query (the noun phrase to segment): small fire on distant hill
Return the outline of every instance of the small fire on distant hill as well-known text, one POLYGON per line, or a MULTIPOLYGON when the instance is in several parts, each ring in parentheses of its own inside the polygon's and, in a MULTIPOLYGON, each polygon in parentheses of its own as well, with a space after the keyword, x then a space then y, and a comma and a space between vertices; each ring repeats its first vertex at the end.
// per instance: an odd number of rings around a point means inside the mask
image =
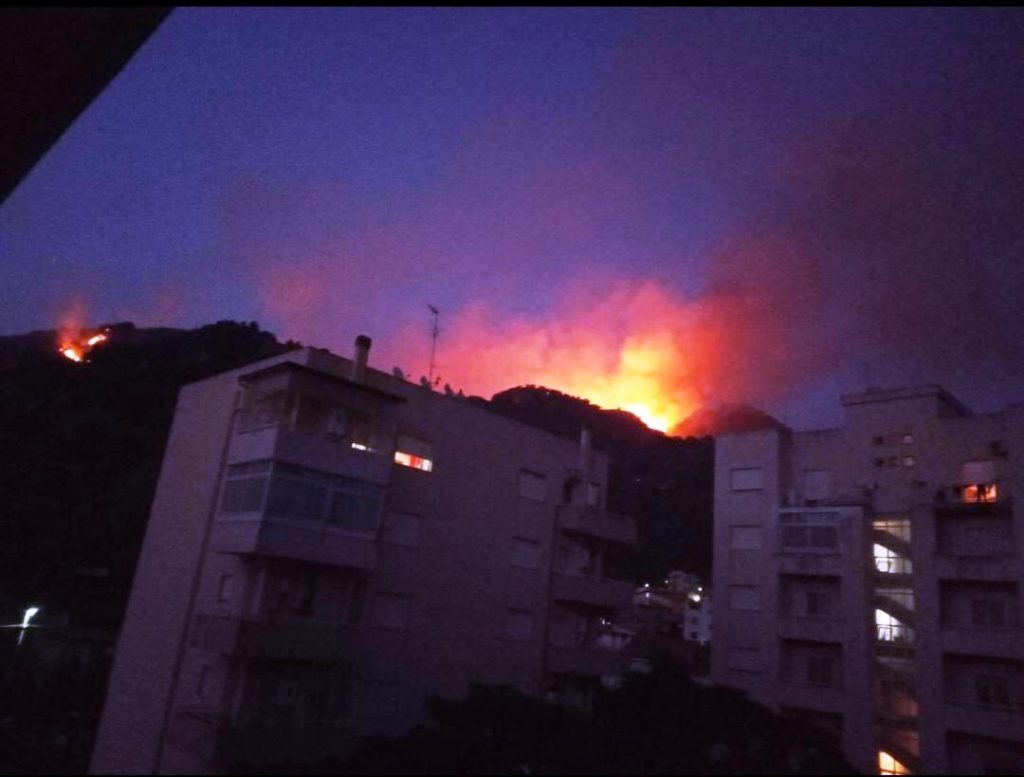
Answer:
POLYGON ((57 351, 66 358, 77 363, 83 363, 87 361, 90 353, 98 346, 110 340, 110 328, 89 328, 82 323, 84 318, 84 309, 80 303, 76 303, 61 316, 61 321, 57 331, 57 351))
POLYGON ((89 355, 95 347, 109 340, 109 331, 103 330, 90 332, 86 331, 81 332, 76 336, 70 336, 64 333, 59 338, 58 352, 70 360, 81 363, 87 361, 89 355))

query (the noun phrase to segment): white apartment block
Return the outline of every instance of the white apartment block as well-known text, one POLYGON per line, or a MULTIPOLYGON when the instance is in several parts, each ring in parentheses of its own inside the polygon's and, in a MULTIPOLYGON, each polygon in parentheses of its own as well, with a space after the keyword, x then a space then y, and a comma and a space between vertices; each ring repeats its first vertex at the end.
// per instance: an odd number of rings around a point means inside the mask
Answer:
POLYGON ((1024 496, 1024 405, 993 415, 974 415, 940 387, 925 387, 844 395, 845 427, 797 433, 786 428, 725 435, 716 441, 712 680, 748 691, 754 700, 836 731, 853 766, 866 773, 1019 773, 1024 771, 1024 638, 1021 628, 1021 586, 1024 581, 1024 525, 1014 501, 1024 496))
POLYGON ((179 399, 115 659, 91 765, 92 773, 215 772, 283 764, 295 767, 346 755, 360 736, 370 733, 399 734, 422 720, 427 696, 460 697, 471 682, 512 685, 525 693, 582 705, 596 686, 624 669, 620 642, 613 633, 618 611, 630 604, 633 584, 613 577, 616 560, 637 539, 633 521, 605 512, 608 458, 591 448, 585 432, 579 444, 507 419, 474 404, 366 367, 370 339, 359 337, 353 361, 309 347, 185 386, 179 399))

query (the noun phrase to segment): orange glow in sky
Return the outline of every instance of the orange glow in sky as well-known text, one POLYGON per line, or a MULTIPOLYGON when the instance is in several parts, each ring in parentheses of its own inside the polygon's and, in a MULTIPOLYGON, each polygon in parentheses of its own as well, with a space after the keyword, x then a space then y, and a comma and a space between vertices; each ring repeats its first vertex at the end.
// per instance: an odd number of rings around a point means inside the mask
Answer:
MULTIPOLYGON (((654 282, 621 281, 599 289, 574 289, 550 316, 507 318, 482 305, 470 306, 443 323, 437 361, 442 382, 470 393, 489 395, 517 385, 539 385, 586 399, 605 409, 621 409, 632 413, 653 429, 669 432, 702 404, 700 366, 706 363, 707 346, 695 309, 654 282)), ((422 354, 415 354, 410 363, 420 364, 422 354)))

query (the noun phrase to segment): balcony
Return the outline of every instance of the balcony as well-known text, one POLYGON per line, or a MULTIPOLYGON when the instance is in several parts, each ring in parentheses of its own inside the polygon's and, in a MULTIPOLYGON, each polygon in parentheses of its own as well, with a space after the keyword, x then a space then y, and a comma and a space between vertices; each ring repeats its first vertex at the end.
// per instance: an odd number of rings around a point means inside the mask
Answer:
POLYGON ((351 627, 341 623, 297 620, 281 622, 208 614, 195 615, 190 643, 192 647, 232 657, 324 662, 348 661, 354 658, 355 650, 351 627))
POLYGON ((379 452, 353 449, 349 442, 325 435, 292 430, 285 422, 260 428, 236 432, 231 441, 228 458, 228 464, 262 460, 272 460, 381 485, 387 485, 392 471, 392 455, 379 452))
POLYGON ((623 652, 593 647, 564 647, 549 645, 547 649, 547 672, 559 674, 600 676, 611 676, 623 674, 626 664, 626 657, 623 652))
POLYGON ((637 540, 636 522, 629 518, 595 508, 577 505, 562 505, 557 507, 556 519, 558 528, 565 532, 580 534, 626 545, 635 545, 637 540))
POLYGON ((211 548, 218 552, 285 558, 340 567, 368 570, 374 569, 377 561, 377 545, 375 535, 360 535, 319 523, 274 519, 255 514, 245 518, 221 518, 214 524, 211 534, 211 548))
POLYGON ((552 577, 551 595, 554 600, 611 609, 620 609, 628 607, 632 601, 634 585, 629 582, 594 576, 576 575, 557 571, 552 577))

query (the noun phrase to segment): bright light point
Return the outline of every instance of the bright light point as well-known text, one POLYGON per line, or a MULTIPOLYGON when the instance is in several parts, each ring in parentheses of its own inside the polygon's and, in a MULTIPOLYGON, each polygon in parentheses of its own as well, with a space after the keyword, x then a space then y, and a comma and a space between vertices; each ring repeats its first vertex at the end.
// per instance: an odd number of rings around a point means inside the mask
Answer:
POLYGON ((22 628, 27 628, 29 625, 32 618, 40 611, 40 607, 33 607, 26 608, 24 615, 22 623, 22 628))
POLYGON ((71 346, 60 349, 60 353, 70 360, 77 362, 81 362, 84 360, 78 350, 71 346))
POLYGON ((362 444, 353 442, 350 446, 354 449, 364 451, 369 451, 369 446, 362 444))
POLYGON ((700 602, 702 597, 698 594, 694 593, 695 594, 690 594, 689 597, 692 601, 696 602, 700 602))

